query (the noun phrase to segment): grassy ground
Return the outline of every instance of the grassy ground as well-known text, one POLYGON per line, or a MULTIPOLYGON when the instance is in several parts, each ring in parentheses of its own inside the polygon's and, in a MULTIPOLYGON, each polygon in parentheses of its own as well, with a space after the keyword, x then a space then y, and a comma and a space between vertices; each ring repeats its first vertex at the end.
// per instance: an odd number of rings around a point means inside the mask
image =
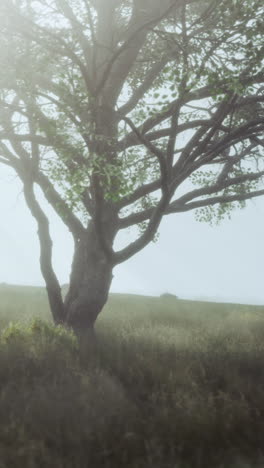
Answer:
POLYGON ((264 307, 233 305, 123 295, 112 295, 97 324, 98 342, 97 350, 85 359, 80 356, 74 335, 59 328, 55 329, 51 324, 45 292, 40 288, 31 288, 0 286, 0 468, 88 468, 207 468, 264 468, 264 307))

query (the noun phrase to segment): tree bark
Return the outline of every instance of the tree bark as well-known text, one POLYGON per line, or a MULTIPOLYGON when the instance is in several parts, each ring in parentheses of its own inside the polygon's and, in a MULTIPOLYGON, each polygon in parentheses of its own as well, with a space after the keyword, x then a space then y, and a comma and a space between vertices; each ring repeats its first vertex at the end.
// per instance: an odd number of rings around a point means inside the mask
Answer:
POLYGON ((66 317, 66 325, 73 329, 81 343, 88 340, 95 343, 95 334, 94 327, 96 319, 107 301, 112 278, 112 272, 113 266, 107 258, 99 243, 94 224, 91 220, 85 236, 75 241, 75 250, 70 281, 69 291, 66 296, 64 305, 66 317))

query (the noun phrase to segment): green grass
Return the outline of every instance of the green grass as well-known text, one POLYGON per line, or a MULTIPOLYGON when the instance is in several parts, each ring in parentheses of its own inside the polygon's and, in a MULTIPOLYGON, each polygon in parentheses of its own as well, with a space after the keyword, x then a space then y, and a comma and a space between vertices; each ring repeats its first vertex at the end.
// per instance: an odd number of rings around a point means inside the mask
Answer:
POLYGON ((0 286, 0 468, 33 468, 37 467, 76 468, 96 467, 114 468, 262 468, 264 464, 264 307, 230 304, 221 304, 129 295, 112 295, 97 323, 98 345, 96 351, 84 359, 80 355, 75 337, 67 330, 52 327, 45 291, 41 288, 0 286))

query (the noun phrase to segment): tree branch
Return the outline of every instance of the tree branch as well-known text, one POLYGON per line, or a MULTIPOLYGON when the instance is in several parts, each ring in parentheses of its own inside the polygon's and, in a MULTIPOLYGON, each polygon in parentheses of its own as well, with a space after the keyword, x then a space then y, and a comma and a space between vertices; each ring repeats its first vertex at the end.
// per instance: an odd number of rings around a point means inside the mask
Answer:
POLYGON ((128 117, 123 117, 123 119, 130 127, 134 132, 139 140, 152 154, 156 156, 159 162, 161 177, 161 188, 163 192, 164 193, 168 191, 169 181, 169 177, 167 164, 163 153, 160 149, 155 146, 146 138, 139 132, 131 120, 132 119, 126 118, 128 117))
POLYGON ((167 63, 168 63, 169 59, 168 57, 164 57, 160 62, 158 62, 150 69, 141 85, 136 89, 130 99, 124 105, 119 108, 118 112, 122 115, 126 115, 132 111, 136 106, 140 100, 151 87, 154 81, 167 63))
POLYGON ((24 183, 24 194, 26 202, 30 210, 38 225, 38 233, 40 245, 40 264, 42 273, 46 283, 47 290, 50 306, 54 321, 56 324, 63 323, 65 318, 65 314, 61 290, 58 280, 52 266, 52 242, 49 230, 49 223, 47 218, 36 199, 33 188, 33 182, 29 179, 20 176, 24 183))
POLYGON ((43 146, 51 146, 47 139, 46 138, 39 135, 37 135, 33 136, 29 134, 18 134, 6 132, 0 132, 0 140, 12 140, 20 142, 31 142, 36 143, 43 146))
MULTIPOLYGON (((200 189, 196 189, 184 195, 178 199, 172 202, 165 211, 164 214, 169 214, 178 212, 183 211, 187 203, 195 198, 212 194, 220 191, 226 188, 243 184, 245 182, 252 181, 260 179, 264 175, 264 171, 262 171, 257 174, 248 174, 228 179, 222 182, 222 184, 215 184, 209 187, 205 187, 200 189)), ((131 226, 145 221, 151 218, 155 209, 156 208, 149 208, 149 209, 142 211, 138 213, 135 213, 123 218, 119 218, 119 228, 124 229, 131 226)), ((206 206, 206 200, 200 201, 204 204, 200 206, 206 206)), ((231 200, 235 202, 235 198, 231 200)), ((192 206, 189 203, 188 206, 192 206)), ((216 197, 218 198, 222 196, 216 197)))
MULTIPOLYGON (((59 9, 60 7, 65 16, 69 21, 71 25, 74 32, 78 38, 81 47, 85 58, 87 67, 89 67, 91 62, 91 53, 89 40, 86 37, 82 30, 83 29, 83 25, 79 22, 74 13, 68 2, 64 0, 56 0, 56 3, 59 9)), ((91 85, 91 78, 90 80, 89 79, 91 85)))
POLYGON ((184 195, 178 199, 171 203, 170 208, 172 208, 177 205, 185 204, 195 198, 215 193, 225 189, 229 187, 240 185, 244 183, 260 179, 264 176, 264 171, 260 171, 259 173, 251 173, 231 178, 224 180, 221 184, 217 183, 213 184, 212 186, 200 188, 201 189, 196 189, 184 195))
POLYGON ((86 86, 88 92, 93 93, 93 85, 89 76, 87 69, 79 58, 76 54, 61 37, 45 28, 35 23, 28 18, 21 15, 16 7, 5 1, 7 0, 3 0, 6 4, 7 10, 9 14, 10 8, 11 7, 14 18, 18 18, 17 24, 13 23, 13 27, 17 29, 21 34, 52 52, 54 52, 68 58, 76 65, 77 65, 81 73, 86 86), (55 41, 54 45, 48 43, 43 39, 42 34, 44 34, 44 38, 48 36, 54 41, 55 41), (34 32, 34 28, 36 29, 36 33, 34 32))
POLYGON ((150 183, 143 185, 135 190, 133 193, 125 197, 124 197, 116 204, 119 209, 121 209, 135 202, 139 199, 146 195, 147 195, 161 188, 161 178, 150 183))
MULTIPOLYGON (((157 206, 153 210, 147 227, 142 235, 135 241, 123 249, 119 251, 114 253, 113 261, 115 265, 119 264, 130 258, 145 247, 154 237, 158 229, 163 216, 166 211, 166 208, 172 195, 170 192, 162 193, 162 196, 157 206)), ((121 229, 120 223, 118 228, 121 229)))
MULTIPOLYGON (((140 24, 144 18, 142 15, 138 17, 137 10, 138 5, 134 1, 134 9, 128 29, 130 35, 115 52, 105 68, 103 75, 96 90, 96 95, 100 94, 103 88, 107 88, 106 92, 108 97, 108 103, 110 106, 115 103, 125 80, 127 77, 133 65, 138 54, 144 43, 150 27, 156 24, 166 17, 177 3, 176 1, 160 15, 142 24, 140 24)), ((155 11, 155 7, 151 12, 155 11)))
MULTIPOLYGON (((196 119, 189 122, 186 122, 178 125, 177 134, 179 134, 185 131, 193 129, 199 126, 205 126, 210 127, 212 123, 212 119, 196 119)), ((123 140, 119 141, 118 148, 121 151, 133 146, 141 144, 135 135, 133 131, 126 136, 123 140)), ((234 110, 256 103, 264 102, 264 96, 252 96, 239 100, 234 106, 234 110)), ((152 141, 169 136, 171 128, 167 127, 162 129, 150 132, 146 133, 143 132, 146 138, 150 141, 152 141)), ((230 130, 222 125, 217 128, 227 132, 230 130)), ((178 103, 178 100, 174 100, 174 110, 178 103)), ((188 103, 192 101, 188 99, 188 103)), ((166 115, 167 119, 170 115, 166 115)), ((205 111, 207 109, 200 109, 205 111)), ((142 125, 141 130, 142 132, 142 125)), ((137 130, 140 131, 140 129, 137 130)))
MULTIPOLYGON (((227 93, 230 91, 230 84, 228 80, 222 80, 222 81, 214 85, 214 87, 208 85, 194 91, 190 91, 184 96, 183 105, 193 101, 200 100, 207 98, 210 98, 213 93, 219 95, 227 93)), ((177 106, 179 102, 180 98, 178 98, 172 101, 168 109, 160 113, 153 117, 148 118, 145 122, 141 125, 140 130, 143 135, 150 131, 173 115, 177 106)), ((257 73, 257 74, 249 76, 244 77, 242 72, 239 77, 235 77, 241 85, 260 84, 264 83, 264 73, 262 72, 257 73)))
POLYGON ((243 201, 264 195, 264 190, 257 190, 259 191, 254 191, 243 194, 238 195, 227 195, 217 196, 210 198, 205 199, 207 200, 200 200, 195 202, 191 202, 184 205, 179 205, 177 208, 175 204, 174 209, 170 208, 165 214, 184 212, 203 207, 207 206, 211 206, 217 204, 229 203, 237 201, 243 201))
POLYGON ((65 201, 63 200, 50 181, 42 172, 38 172, 35 177, 35 181, 41 188, 47 200, 62 220, 74 237, 80 238, 84 234, 85 230, 82 224, 79 220, 72 212, 65 201))
MULTIPOLYGON (((196 119, 189 122, 182 123, 177 126, 177 135, 185 131, 194 129, 200 126, 209 128, 212 123, 211 119, 196 119)), ((141 144, 136 136, 133 131, 127 135, 124 139, 119 142, 118 147, 118 151, 123 151, 128 148, 134 146, 141 144)), ((171 127, 167 127, 151 132, 143 134, 149 141, 153 141, 170 136, 171 127)), ((219 129, 223 131, 228 131, 228 128, 219 125, 219 129)), ((140 130, 138 127, 137 129, 139 132, 140 130)))

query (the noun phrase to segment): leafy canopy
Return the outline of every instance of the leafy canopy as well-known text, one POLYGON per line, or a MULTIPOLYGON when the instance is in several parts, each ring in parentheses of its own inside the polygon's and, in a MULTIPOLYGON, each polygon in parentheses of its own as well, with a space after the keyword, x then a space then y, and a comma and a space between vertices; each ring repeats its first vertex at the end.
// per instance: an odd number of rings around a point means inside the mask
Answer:
MULTIPOLYGON (((140 232, 138 240, 114 256, 116 264, 128 258, 154 238, 163 215, 196 209, 198 219, 204 221, 220 220, 237 205, 243 207, 247 199, 264 193, 260 186, 263 174, 264 83, 263 64, 263 1, 256 0, 106 0, 2 0, 0 8, 0 30, 1 38, 0 61, 0 161, 14 168, 24 184, 37 184, 74 235, 86 226, 87 221, 92 218, 100 231, 110 211, 115 218, 116 230, 138 225, 140 232)), ((103 249, 110 249, 102 240, 103 249)))

